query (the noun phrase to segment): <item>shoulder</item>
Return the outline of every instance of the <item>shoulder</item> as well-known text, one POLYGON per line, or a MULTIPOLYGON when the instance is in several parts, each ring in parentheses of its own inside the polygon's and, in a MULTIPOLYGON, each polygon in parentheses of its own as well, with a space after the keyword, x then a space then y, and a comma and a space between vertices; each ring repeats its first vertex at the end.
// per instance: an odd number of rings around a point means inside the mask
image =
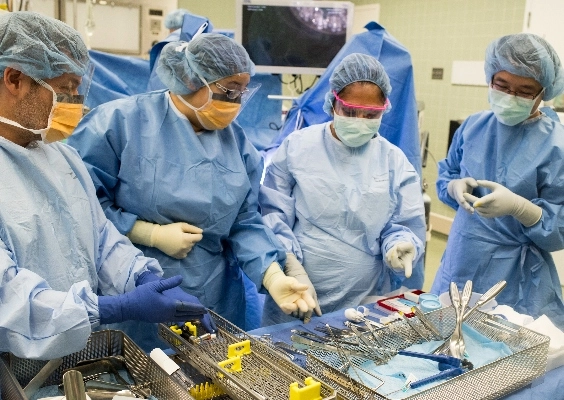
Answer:
POLYGON ((292 132, 285 140, 287 146, 290 147, 298 146, 301 147, 310 143, 318 143, 320 139, 322 139, 324 131, 327 128, 328 129, 329 122, 325 123, 319 124, 309 126, 305 128, 292 132))
POLYGON ((495 115, 492 110, 485 110, 473 114, 466 118, 461 125, 461 129, 467 129, 479 125, 481 126, 487 124, 497 122, 495 115))
POLYGON ((538 125, 536 126, 531 125, 531 131, 535 132, 536 134, 545 136, 547 141, 552 145, 559 148, 560 150, 564 149, 564 125, 561 123, 543 114, 540 120, 534 125, 538 125))
POLYGON ((253 145, 250 141, 245 134, 243 129, 238 123, 234 121, 226 128, 216 133, 224 137, 232 137, 242 158, 247 162, 250 162, 254 164, 259 163, 262 159, 260 154, 253 145))
POLYGON ((379 149, 377 157, 382 157, 387 156, 388 160, 390 164, 390 169, 401 167, 404 169, 411 170, 416 173, 415 169, 412 165, 403 151, 397 146, 393 144, 383 137, 379 135, 375 140, 377 145, 376 149, 379 149))
POLYGON ((64 157, 69 165, 75 173, 81 180, 84 187, 84 182, 90 181, 90 176, 86 167, 82 159, 76 149, 70 146, 65 143, 60 142, 56 142, 45 146, 49 149, 49 151, 57 152, 63 157, 64 157))
POLYGON ((151 92, 139 94, 120 99, 113 100, 102 104, 96 107, 87 114, 85 118, 89 116, 96 116, 118 114, 144 114, 149 109, 159 108, 164 106, 168 103, 167 90, 160 90, 151 92))

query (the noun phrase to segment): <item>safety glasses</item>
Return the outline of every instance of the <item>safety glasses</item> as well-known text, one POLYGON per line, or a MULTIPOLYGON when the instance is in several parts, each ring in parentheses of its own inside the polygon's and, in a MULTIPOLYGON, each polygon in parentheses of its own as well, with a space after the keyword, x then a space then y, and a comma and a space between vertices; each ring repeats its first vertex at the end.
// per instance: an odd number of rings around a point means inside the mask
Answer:
POLYGON ((249 92, 249 91, 248 87, 242 90, 234 89, 230 89, 223 86, 217 82, 215 82, 215 84, 218 88, 224 92, 226 97, 231 100, 234 100, 239 98, 244 95, 244 94, 249 92))
POLYGON ((388 98, 383 106, 364 106, 352 104, 346 102, 339 97, 335 91, 333 91, 335 98, 334 108, 335 112, 342 116, 351 117, 370 119, 377 119, 381 118, 384 112, 388 109, 390 104, 388 98))

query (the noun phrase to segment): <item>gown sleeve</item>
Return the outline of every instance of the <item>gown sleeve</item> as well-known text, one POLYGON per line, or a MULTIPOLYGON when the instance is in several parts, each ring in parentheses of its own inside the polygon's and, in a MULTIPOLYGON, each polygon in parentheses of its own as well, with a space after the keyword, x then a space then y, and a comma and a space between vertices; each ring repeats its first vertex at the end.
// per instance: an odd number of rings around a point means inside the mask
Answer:
POLYGON ((120 118, 112 108, 102 106, 94 109, 83 118, 73 134, 68 140, 68 144, 76 149, 87 167, 94 184, 99 203, 107 217, 113 223, 120 233, 127 234, 132 228, 137 219, 137 215, 125 211, 115 205, 115 190, 119 182, 120 156, 124 145, 118 133, 126 129, 124 118, 120 118))
POLYGON ((63 356, 84 349, 92 327, 99 325, 98 295, 118 295, 134 289, 137 277, 147 270, 162 276, 162 271, 157 261, 146 257, 125 237, 121 235, 113 225, 105 216, 97 200, 94 187, 86 168, 74 150, 67 146, 59 144, 61 151, 75 172, 89 198, 93 220, 94 236, 95 266, 98 278, 98 293, 94 293, 87 280, 74 283, 67 292, 53 290, 47 281, 36 273, 17 264, 17 258, 5 241, 0 240, 0 351, 10 351, 18 357, 36 359, 50 359, 63 356))
POLYGON ((458 179, 462 178, 460 165, 463 154, 462 146, 464 141, 463 138, 463 132, 467 123, 465 121, 456 131, 454 136, 446 158, 438 163, 438 171, 439 175, 436 184, 436 189, 438 197, 441 201, 456 210, 458 209, 459 205, 448 193, 447 188, 450 181, 454 179, 458 179))
POLYGON ((415 269, 424 254, 426 227, 423 200, 421 190, 421 186, 418 174, 404 155, 397 152, 394 157, 393 168, 390 169, 394 177, 391 181, 393 186, 390 190, 395 198, 396 207, 389 222, 384 228, 381 235, 382 249, 383 256, 395 245, 400 242, 409 242, 414 245, 416 254, 413 260, 413 265, 415 269))
POLYGON ((294 224, 296 219, 295 200, 292 194, 296 182, 288 168, 287 152, 288 142, 286 139, 276 151, 272 159, 272 163, 267 167, 263 183, 260 189, 259 200, 261 210, 265 223, 274 233, 283 246, 286 252, 294 253, 301 263, 303 259, 300 246, 293 232, 294 224))
MULTIPOLYGON (((263 169, 263 160, 251 143, 244 137, 241 129, 238 139, 242 158, 245 165, 251 187, 230 230, 228 241, 242 269, 253 282, 260 288, 262 284, 263 275, 267 268, 274 262, 284 263, 286 255, 283 248, 270 228, 265 225, 259 211, 258 202, 259 187, 263 169)), ((237 134, 239 128, 234 130, 237 134)))

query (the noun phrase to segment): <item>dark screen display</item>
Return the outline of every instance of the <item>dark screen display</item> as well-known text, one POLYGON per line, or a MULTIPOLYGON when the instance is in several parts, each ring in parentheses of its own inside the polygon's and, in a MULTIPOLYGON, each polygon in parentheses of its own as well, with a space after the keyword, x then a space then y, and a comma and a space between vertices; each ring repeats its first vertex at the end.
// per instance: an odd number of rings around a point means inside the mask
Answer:
POLYGON ((302 7, 260 5, 243 5, 242 18, 242 44, 255 64, 261 66, 303 67, 310 68, 326 68, 345 43, 346 39, 347 9, 341 8, 302 7))

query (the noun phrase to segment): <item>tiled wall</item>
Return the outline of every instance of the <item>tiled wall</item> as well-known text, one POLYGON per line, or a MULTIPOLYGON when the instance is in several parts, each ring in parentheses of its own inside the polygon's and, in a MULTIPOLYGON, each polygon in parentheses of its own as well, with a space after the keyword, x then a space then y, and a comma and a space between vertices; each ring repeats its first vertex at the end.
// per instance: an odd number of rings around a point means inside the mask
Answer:
MULTIPOLYGON (((436 162, 446 156, 449 121, 464 118, 477 111, 488 108, 487 87, 455 86, 450 83, 452 63, 455 60, 483 60, 485 49, 489 42, 499 36, 522 31, 526 0, 352 0, 357 5, 380 3, 380 23, 410 51, 414 65, 417 99, 425 103, 423 129, 430 131, 430 151, 432 155, 424 171, 424 176, 429 184, 429 193, 432 199, 431 211, 448 216, 454 216, 453 211, 441 203, 436 197, 434 183, 437 176, 436 162), (443 80, 431 80, 432 68, 444 68, 443 80)), ((208 16, 217 28, 235 29, 235 0, 178 0, 179 7, 187 8, 196 14, 208 16)))

